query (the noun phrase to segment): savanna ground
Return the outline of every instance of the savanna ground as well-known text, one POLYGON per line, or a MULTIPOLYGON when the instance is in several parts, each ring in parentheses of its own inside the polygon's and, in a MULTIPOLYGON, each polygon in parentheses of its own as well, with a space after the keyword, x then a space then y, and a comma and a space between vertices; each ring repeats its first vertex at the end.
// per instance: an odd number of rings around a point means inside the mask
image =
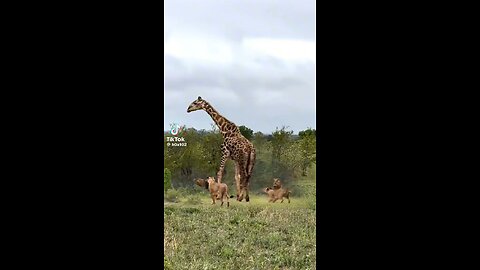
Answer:
MULTIPOLYGON (((216 205, 211 205, 212 201, 207 191, 199 187, 195 193, 185 194, 177 190, 167 192, 166 199, 177 202, 164 202, 164 269, 303 269, 316 269, 316 201, 315 186, 316 172, 314 166, 307 177, 302 177, 296 180, 294 187, 289 186, 289 181, 285 180, 284 186, 292 188, 291 204, 285 199, 283 203, 268 203, 266 194, 250 194, 250 202, 237 202, 234 198, 230 199, 230 207, 223 206, 217 201, 216 205), (295 195, 296 191, 302 196, 295 195)), ((231 195, 235 195, 233 183, 228 183, 231 195)))

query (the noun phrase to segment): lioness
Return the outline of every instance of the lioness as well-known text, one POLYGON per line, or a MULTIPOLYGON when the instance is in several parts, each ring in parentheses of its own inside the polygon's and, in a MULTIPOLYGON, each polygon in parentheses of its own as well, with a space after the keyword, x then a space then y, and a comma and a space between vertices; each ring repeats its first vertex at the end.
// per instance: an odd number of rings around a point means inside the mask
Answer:
POLYGON ((281 182, 279 178, 275 178, 272 180, 274 180, 273 184, 273 188, 274 190, 279 189, 283 186, 282 185, 281 182))
POLYGON ((233 195, 229 197, 228 190, 228 186, 224 183, 217 183, 213 177, 208 177, 208 179, 207 180, 201 179, 200 178, 195 180, 195 182, 198 186, 205 187, 210 192, 212 200, 212 204, 215 204, 216 199, 221 201, 221 206, 223 206, 224 200, 225 198, 227 202, 227 207, 229 207, 229 202, 228 198, 233 198, 233 195))
POLYGON ((287 189, 280 188, 276 189, 273 189, 269 187, 265 188, 264 192, 268 194, 269 200, 269 202, 271 202, 275 203, 277 200, 281 199, 281 203, 283 203, 284 199, 282 198, 286 198, 288 199, 288 203, 290 203, 289 194, 290 196, 291 191, 287 189))

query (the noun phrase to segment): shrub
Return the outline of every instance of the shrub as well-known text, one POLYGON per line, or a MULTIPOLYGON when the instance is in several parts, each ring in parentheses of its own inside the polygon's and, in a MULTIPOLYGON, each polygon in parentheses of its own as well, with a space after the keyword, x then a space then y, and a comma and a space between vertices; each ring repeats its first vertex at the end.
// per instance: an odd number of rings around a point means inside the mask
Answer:
POLYGON ((168 168, 164 168, 164 190, 165 192, 169 189, 171 188, 171 173, 169 169, 168 168))
POLYGON ((180 195, 179 192, 173 189, 168 189, 170 190, 167 190, 164 197, 166 201, 171 202, 178 202, 180 201, 179 196, 180 195))

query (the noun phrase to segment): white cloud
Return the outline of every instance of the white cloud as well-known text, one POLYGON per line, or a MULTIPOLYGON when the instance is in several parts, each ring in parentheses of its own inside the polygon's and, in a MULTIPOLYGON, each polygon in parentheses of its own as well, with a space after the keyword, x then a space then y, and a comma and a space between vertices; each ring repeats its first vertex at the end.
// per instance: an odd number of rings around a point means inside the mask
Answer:
POLYGON ((246 49, 251 51, 260 55, 265 55, 281 59, 287 61, 308 61, 315 62, 315 43, 312 41, 289 39, 256 38, 255 38, 248 38, 243 41, 243 45, 246 49))
POLYGON ((229 64, 233 62, 233 54, 232 49, 227 42, 219 38, 202 36, 204 37, 186 36, 171 36, 166 40, 165 47, 165 54, 175 57, 184 61, 189 64, 229 64))
POLYGON ((165 23, 165 128, 169 128, 168 123, 175 122, 200 129, 210 129, 211 119, 205 112, 186 113, 187 106, 199 96, 207 100, 224 116, 239 125, 246 125, 255 131, 270 132, 274 131, 276 126, 289 125, 295 132, 310 127, 315 127, 315 65, 314 0, 290 0, 278 1, 268 0, 256 1, 252 0, 236 1, 206 0, 202 1, 184 0, 166 0, 165 23))

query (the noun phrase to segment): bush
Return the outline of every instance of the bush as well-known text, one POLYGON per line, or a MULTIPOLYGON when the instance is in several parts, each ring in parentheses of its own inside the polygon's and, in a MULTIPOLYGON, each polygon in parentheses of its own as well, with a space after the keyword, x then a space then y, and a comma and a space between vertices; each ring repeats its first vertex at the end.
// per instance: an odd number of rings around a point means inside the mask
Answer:
POLYGON ((180 202, 179 195, 180 195, 178 191, 173 189, 168 189, 164 197, 166 201, 171 202, 180 202))
POLYGON ((168 168, 164 168, 164 190, 165 192, 169 189, 171 188, 171 173, 169 169, 168 168))

